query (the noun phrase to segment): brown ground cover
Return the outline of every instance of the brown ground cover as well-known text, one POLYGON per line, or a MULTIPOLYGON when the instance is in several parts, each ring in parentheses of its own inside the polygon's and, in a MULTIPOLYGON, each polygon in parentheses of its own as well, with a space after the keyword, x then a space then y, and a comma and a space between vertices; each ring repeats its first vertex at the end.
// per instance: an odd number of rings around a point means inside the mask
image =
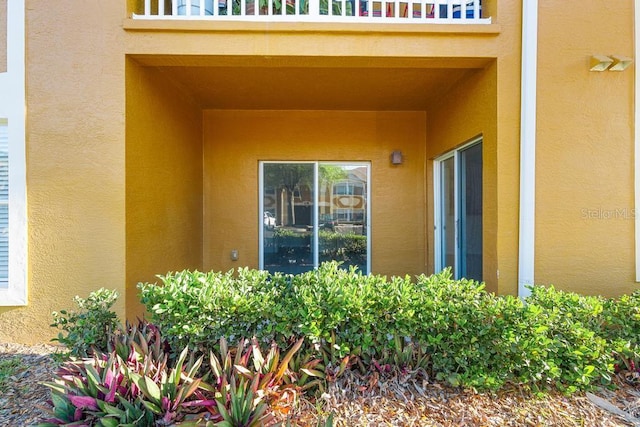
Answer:
MULTIPOLYGON (((617 388, 613 390, 599 389, 591 394, 579 393, 569 397, 554 393, 539 397, 515 388, 492 394, 453 389, 431 381, 423 375, 391 375, 381 378, 376 375, 360 376, 352 371, 330 385, 328 390, 316 401, 301 399, 297 408, 289 414, 293 425, 315 426, 332 412, 335 426, 526 426, 640 426, 640 387, 627 382, 621 377, 616 379, 617 388)), ((47 345, 26 346, 0 342, 0 362, 13 360, 18 367, 12 375, 0 383, 0 426, 30 426, 42 417, 49 394, 41 382, 51 380, 56 364, 52 356, 58 347, 47 345)))

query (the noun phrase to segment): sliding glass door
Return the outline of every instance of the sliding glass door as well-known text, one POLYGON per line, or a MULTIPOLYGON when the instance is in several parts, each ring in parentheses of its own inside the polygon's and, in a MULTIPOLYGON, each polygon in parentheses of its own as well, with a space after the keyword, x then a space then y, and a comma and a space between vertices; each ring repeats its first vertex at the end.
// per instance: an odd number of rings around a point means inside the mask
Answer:
POLYGON ((482 144, 479 140, 446 154, 435 160, 434 165, 435 213, 435 270, 439 271, 446 267, 451 267, 455 278, 463 277, 482 281, 482 213, 482 144))
POLYGON ((459 186, 460 208, 459 218, 460 222, 460 241, 459 262, 460 276, 482 281, 482 275, 482 188, 482 145, 478 143, 459 151, 459 166, 460 182, 459 186))
POLYGON ((273 272, 281 272, 295 274, 313 269, 324 261, 340 261, 343 267, 355 266, 365 273, 370 272, 369 167, 368 163, 306 162, 260 162, 260 268, 273 272))

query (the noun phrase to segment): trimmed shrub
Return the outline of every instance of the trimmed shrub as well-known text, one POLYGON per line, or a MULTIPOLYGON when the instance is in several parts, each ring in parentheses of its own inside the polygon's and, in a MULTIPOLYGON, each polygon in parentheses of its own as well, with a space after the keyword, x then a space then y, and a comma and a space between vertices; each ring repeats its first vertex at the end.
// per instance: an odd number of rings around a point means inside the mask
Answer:
POLYGON ((599 331, 603 336, 610 341, 620 340, 622 345, 627 342, 629 343, 631 348, 637 351, 640 346, 640 290, 637 290, 630 295, 624 295, 617 299, 608 299, 604 300, 603 305, 602 319, 599 331))
POLYGON ((584 296, 569 292, 558 291, 552 286, 547 287, 533 287, 531 295, 527 300, 534 315, 530 316, 531 322, 535 321, 549 338, 546 354, 542 362, 549 366, 548 379, 555 382, 558 388, 571 392, 588 387, 593 381, 608 382, 613 368, 612 343, 607 341, 602 335, 604 299, 600 297, 584 296))
POLYGON ((305 337, 308 348, 302 352, 314 351, 323 358, 325 366, 345 366, 345 356, 356 357, 362 370, 375 365, 377 370, 387 363, 403 364, 400 368, 423 367, 433 376, 454 385, 495 390, 508 383, 523 384, 535 389, 556 388, 568 393, 608 382, 613 371, 614 353, 625 350, 627 359, 636 354, 640 316, 637 311, 640 292, 617 300, 583 296, 556 290, 552 287, 535 287, 526 302, 511 296, 496 296, 485 291, 483 284, 469 280, 454 280, 448 270, 435 275, 413 278, 364 275, 353 268, 345 270, 336 262, 323 264, 316 270, 297 275, 270 274, 263 271, 240 269, 236 272, 220 273, 179 272, 161 276, 162 284, 139 284, 142 302, 176 349, 186 346, 204 351, 225 336, 233 344, 243 337, 256 337, 261 343, 274 341, 283 349, 301 337, 305 337))
POLYGON ((51 341, 57 341, 69 349, 69 355, 76 357, 86 357, 97 351, 106 351, 110 333, 118 326, 117 315, 111 309, 118 297, 118 293, 114 290, 101 289, 91 292, 86 300, 76 295, 73 299, 79 309, 78 311, 68 310, 62 310, 52 313, 53 319, 51 326, 63 330, 51 341))
MULTIPOLYGON (((209 349, 209 343, 218 342, 220 338, 226 337, 232 345, 244 337, 258 336, 263 342, 270 342, 275 333, 274 311, 279 305, 278 299, 282 292, 280 288, 282 277, 272 276, 268 272, 240 268, 235 276, 233 271, 226 273, 185 271, 159 276, 164 285, 148 284, 138 284, 141 291, 141 300, 151 314, 153 323, 160 328, 172 348, 182 348, 186 346, 203 351, 209 349)), ((289 326, 282 325, 285 333, 289 326)))

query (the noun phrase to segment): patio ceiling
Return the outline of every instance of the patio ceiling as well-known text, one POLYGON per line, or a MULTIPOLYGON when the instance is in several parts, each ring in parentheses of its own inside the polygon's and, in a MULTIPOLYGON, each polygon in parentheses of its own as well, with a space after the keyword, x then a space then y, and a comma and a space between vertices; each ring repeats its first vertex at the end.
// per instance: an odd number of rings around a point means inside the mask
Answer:
POLYGON ((170 56, 138 57, 133 58, 143 65, 158 67, 170 81, 189 92, 203 109, 237 109, 368 110, 418 111, 427 109, 444 96, 453 85, 475 70, 486 66, 488 59, 428 59, 402 58, 393 60, 370 58, 276 58, 269 57, 231 58, 174 57, 170 56))

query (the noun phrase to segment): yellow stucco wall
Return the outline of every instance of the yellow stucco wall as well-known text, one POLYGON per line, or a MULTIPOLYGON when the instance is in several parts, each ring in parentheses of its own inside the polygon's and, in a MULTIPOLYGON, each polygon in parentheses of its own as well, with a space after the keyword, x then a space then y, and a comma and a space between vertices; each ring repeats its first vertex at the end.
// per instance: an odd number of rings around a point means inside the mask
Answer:
POLYGON ((202 269, 202 112, 189 95, 170 82, 157 69, 141 67, 132 60, 128 60, 126 70, 126 238, 126 253, 127 317, 133 319, 143 313, 138 301, 136 283, 143 281, 156 281, 155 275, 183 269, 202 269))
MULTIPOLYGON (((521 37, 519 28, 522 10, 520 2, 500 2, 492 6, 497 7, 498 21, 502 29, 501 35, 495 40, 496 57, 483 70, 470 72, 469 78, 461 81, 438 103, 428 110, 427 146, 429 190, 428 223, 429 243, 433 243, 433 158, 445 153, 479 135, 483 136, 483 277, 490 291, 513 294, 517 293, 518 265, 519 146, 521 37)), ((429 271, 433 271, 433 255, 429 255, 430 267, 429 271)))
POLYGON ((73 307, 72 297, 76 295, 87 296, 90 291, 103 287, 118 290, 122 296, 116 308, 120 315, 124 313, 125 264, 124 157, 124 78, 123 33, 120 27, 124 9, 114 1, 101 4, 100 13, 89 13, 72 0, 62 0, 51 3, 26 1, 27 55, 27 193, 28 215, 28 305, 24 307, 0 307, 0 341, 38 342, 49 341, 54 331, 47 327, 51 322, 51 311, 73 307))
MULTIPOLYGON (((489 214, 485 242, 492 251, 485 259, 485 270, 493 289, 498 289, 498 275, 502 283, 501 292, 515 292, 517 272, 517 204, 520 37, 521 9, 518 1, 488 3, 486 10, 494 19, 495 25, 462 27, 453 25, 430 26, 318 24, 152 21, 125 20, 124 25, 132 41, 128 50, 144 65, 166 67, 211 67, 210 76, 224 76, 236 67, 333 67, 349 74, 349 66, 378 68, 434 66, 438 68, 461 65, 459 59, 479 59, 490 66, 489 77, 467 84, 479 86, 473 93, 481 96, 479 103, 467 102, 464 86, 444 95, 441 117, 448 118, 449 127, 443 128, 457 134, 455 138, 449 137, 447 144, 459 144, 468 137, 471 126, 467 124, 463 111, 473 111, 479 121, 498 116, 497 123, 484 131, 492 138, 489 156, 493 158, 486 185, 494 188, 486 194, 496 202, 487 204, 495 211, 489 214), (507 165, 504 175, 497 177, 498 156, 507 165), (503 204, 498 206, 498 185, 490 179, 500 180, 503 204), (503 231, 498 230, 498 209, 501 213, 503 231), (507 144, 499 154, 495 146, 507 144), (222 74, 216 73, 216 67, 224 67, 222 74), (499 248, 504 259, 497 261, 499 248), (466 106, 455 107, 456 102, 466 106)), ((223 186, 216 185, 208 148, 219 135, 210 128, 210 120, 205 117, 205 203, 203 268, 227 269, 240 265, 258 266, 257 196, 240 199, 239 210, 233 208, 239 196, 223 186), (240 261, 234 264, 229 258, 230 249, 240 250, 240 261), (216 222, 220 217, 229 223, 229 227, 220 227, 216 222), (220 207, 219 202, 225 199, 232 202, 220 207)), ((221 166, 219 172, 226 182, 232 182, 233 170, 247 170, 245 165, 235 167, 240 160, 254 159, 250 176, 241 176, 241 181, 257 186, 257 155, 245 152, 247 146, 237 147, 238 138, 229 138, 225 151, 235 153, 235 157, 221 166)), ((255 132, 270 140, 284 131, 273 126, 254 128, 255 122, 252 126, 240 125, 234 131, 249 140, 255 132)), ((433 244, 430 234, 421 246, 422 271, 432 272, 432 257, 427 246, 433 244)), ((206 111, 205 116, 229 114, 228 122, 237 124, 236 116, 250 112, 206 111)), ((385 256, 389 265, 403 259, 391 244, 385 256)), ((316 84, 311 72, 293 86, 301 88, 316 84)), ((200 85, 207 88, 222 84, 224 78, 204 78, 200 85)), ((427 126, 424 150, 432 144, 438 145, 441 133, 431 138, 427 126)), ((424 222, 432 208, 430 202, 419 207, 424 222)), ((420 177, 421 186, 431 177, 424 165, 420 177)), ((368 90, 358 94, 364 105, 374 91, 368 90)), ((128 1, 130 10, 139 10, 141 2, 128 1)), ((378 271, 376 250, 386 250, 374 247, 373 269, 378 271)), ((373 227, 373 241, 375 246, 376 238, 376 222, 373 227)), ((380 80, 395 79, 394 73, 380 80)), ((336 112, 331 113, 340 116, 348 113, 336 112)), ((305 151, 300 158, 311 155, 305 151)), ((239 103, 226 101, 231 106, 239 103)))
MULTIPOLYGON (((27 174, 29 229, 29 305, 22 308, 0 308, 0 340, 31 342, 48 340, 54 332, 47 328, 51 311, 71 307, 74 294, 85 295, 102 286, 120 290, 118 314, 139 315, 135 284, 171 269, 198 268, 224 270, 241 265, 258 266, 257 186, 258 160, 371 160, 373 272, 391 274, 431 272, 433 261, 428 218, 431 213, 429 158, 482 132, 485 142, 485 232, 485 271, 487 278, 500 277, 490 286, 505 293, 515 289, 517 246, 517 182, 520 1, 491 2, 486 9, 497 19, 491 26, 421 25, 276 24, 169 21, 157 22, 128 20, 123 2, 105 2, 82 9, 74 0, 61 0, 44 4, 27 0, 27 174), (265 111, 211 110, 201 98, 169 80, 163 66, 201 66, 190 61, 201 61, 212 67, 243 67, 252 62, 262 66, 335 69, 334 80, 355 68, 402 69, 480 66, 441 98, 439 111, 265 111), (403 151, 406 163, 396 168, 389 164, 389 153, 397 148, 403 151), (241 251, 237 264, 228 259, 231 248, 241 251)), ((365 106, 376 86, 372 85, 358 95, 365 106)), ((127 0, 126 7, 132 10, 142 3, 138 0, 127 0)), ((314 84, 313 73, 296 85, 314 84)), ((378 83, 397 77, 391 70, 378 83)))
POLYGON ((580 2, 579 8, 574 3, 541 0, 539 17, 538 118, 536 172, 536 265, 535 278, 537 283, 553 283, 564 289, 593 294, 618 295, 639 288, 634 281, 635 269, 634 251, 633 118, 634 68, 638 62, 622 72, 589 72, 589 59, 593 54, 634 56, 633 0, 620 0, 606 7, 606 13, 602 13, 602 2, 591 0, 580 2))
POLYGON ((425 183, 424 178, 425 112, 351 112, 329 111, 244 111, 210 110, 205 112, 205 146, 204 155, 205 175, 204 268, 224 271, 239 266, 258 267, 258 198, 258 165, 260 160, 285 160, 371 161, 371 173, 372 272, 391 275, 418 274, 425 270, 425 183), (406 158, 401 166, 391 166, 389 156, 393 150, 401 150, 406 158), (232 249, 239 249, 239 262, 231 262, 229 254, 232 249))
POLYGON ((496 110, 497 119, 496 128, 496 147, 495 158, 496 178, 495 183, 488 182, 487 185, 495 185, 496 202, 495 237, 496 241, 495 276, 498 280, 497 292, 516 294, 518 279, 518 237, 519 205, 519 170, 520 152, 519 148, 520 128, 520 110, 521 30, 519 26, 522 20, 521 2, 500 2, 500 20, 502 25, 511 30, 500 38, 500 54, 496 61, 497 69, 496 110))
MULTIPOLYGON (((497 251, 498 229, 497 207, 498 203, 497 182, 497 77, 496 73, 497 67, 495 61, 484 69, 471 72, 467 79, 463 80, 450 91, 446 99, 435 108, 429 111, 427 118, 428 138, 427 151, 428 165, 426 174, 429 194, 427 210, 428 220, 428 242, 434 242, 434 220, 433 159, 480 136, 483 142, 483 279, 487 284, 487 288, 492 291, 511 292, 510 288, 505 285, 506 289, 500 288, 497 275, 498 265, 497 251)), ((432 248, 429 255, 429 272, 434 270, 434 256, 432 248)))
POLYGON ((7 72, 7 0, 0 0, 0 72, 7 72))

